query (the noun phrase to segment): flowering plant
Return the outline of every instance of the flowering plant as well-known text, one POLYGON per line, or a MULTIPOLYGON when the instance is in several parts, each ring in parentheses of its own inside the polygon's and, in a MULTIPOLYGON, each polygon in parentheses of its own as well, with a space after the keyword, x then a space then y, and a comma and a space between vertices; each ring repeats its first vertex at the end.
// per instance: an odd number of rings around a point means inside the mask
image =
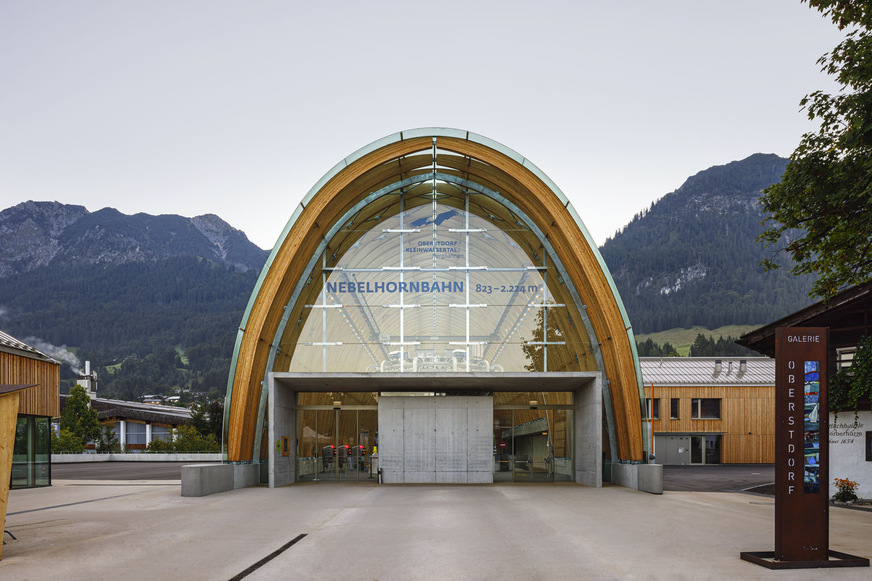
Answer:
POLYGON ((855 492, 858 486, 858 483, 846 478, 834 478, 834 483, 839 490, 834 494, 833 499, 839 502, 850 502, 858 500, 858 498, 855 492))

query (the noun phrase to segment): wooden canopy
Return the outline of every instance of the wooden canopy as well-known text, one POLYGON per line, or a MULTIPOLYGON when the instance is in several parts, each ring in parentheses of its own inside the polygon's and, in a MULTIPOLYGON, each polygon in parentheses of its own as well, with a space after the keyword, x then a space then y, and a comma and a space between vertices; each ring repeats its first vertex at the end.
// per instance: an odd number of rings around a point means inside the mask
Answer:
POLYGON ((426 203, 423 195, 416 199, 415 193, 445 194, 445 204, 452 204, 449 194, 455 183, 487 193, 469 212, 493 220, 516 220, 518 215, 533 226, 511 234, 522 247, 546 246, 562 266, 563 285, 555 285, 555 299, 571 304, 586 325, 566 324, 568 342, 580 347, 556 359, 549 370, 572 364, 583 370, 601 370, 603 377, 614 461, 641 461, 643 456, 639 365, 631 328, 607 267, 569 200, 538 168, 512 150, 479 135, 452 129, 422 129, 391 135, 364 148, 339 163, 314 186, 289 221, 263 269, 240 326, 228 384, 229 405, 224 419, 228 461, 250 461, 259 447, 258 428, 265 401, 266 381, 269 371, 287 371, 298 339, 298 326, 286 324, 306 317, 304 304, 314 302, 321 290, 318 257, 326 246, 334 262, 359 240, 361 229, 344 227, 350 220, 361 222, 382 219, 394 211, 390 197, 378 193, 402 186, 410 205, 426 203))

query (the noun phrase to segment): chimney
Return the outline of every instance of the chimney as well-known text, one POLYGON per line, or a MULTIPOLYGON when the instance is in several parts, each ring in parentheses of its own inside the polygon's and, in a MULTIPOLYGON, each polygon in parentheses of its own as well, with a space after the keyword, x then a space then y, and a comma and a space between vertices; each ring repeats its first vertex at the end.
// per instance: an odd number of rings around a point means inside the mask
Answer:
POLYGON ((722 360, 718 359, 715 360, 714 372, 714 376, 717 377, 722 371, 722 360))
POLYGON ((742 359, 744 360, 740 360, 739 365, 739 370, 738 377, 740 377, 745 376, 743 375, 747 373, 747 360, 742 359))
POLYGON ((97 380, 96 373, 91 373, 90 361, 86 361, 85 366, 84 375, 78 376, 77 384, 83 387, 91 400, 96 399, 97 387, 97 380))

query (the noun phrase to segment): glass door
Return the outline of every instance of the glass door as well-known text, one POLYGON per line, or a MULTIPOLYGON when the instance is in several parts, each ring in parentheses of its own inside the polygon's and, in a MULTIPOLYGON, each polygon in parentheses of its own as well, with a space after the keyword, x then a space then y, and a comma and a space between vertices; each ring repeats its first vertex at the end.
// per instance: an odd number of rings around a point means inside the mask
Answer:
POLYGON ((493 454, 494 452, 493 479, 494 482, 509 482, 513 480, 514 450, 512 433, 513 423, 513 410, 494 410, 494 439, 493 454))
POLYGON ((297 481, 356 481, 371 478, 374 474, 370 459, 377 443, 377 410, 336 409, 298 410, 297 459, 297 481))
POLYGON ((558 409, 554 406, 543 409, 494 409, 494 481, 537 482, 573 481, 572 434, 572 410, 558 409))

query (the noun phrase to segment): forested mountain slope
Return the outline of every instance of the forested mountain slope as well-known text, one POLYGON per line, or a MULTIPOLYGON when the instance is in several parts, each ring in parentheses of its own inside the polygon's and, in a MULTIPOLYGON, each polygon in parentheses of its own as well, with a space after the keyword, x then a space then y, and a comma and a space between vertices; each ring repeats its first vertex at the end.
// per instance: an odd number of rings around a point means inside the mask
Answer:
POLYGON ((189 219, 179 216, 124 215, 110 207, 91 213, 83 207, 48 202, 26 202, 0 212, 0 328, 70 363, 63 367, 62 376, 69 380, 84 360, 91 360, 100 377, 101 393, 129 398, 174 387, 223 391, 239 320, 267 255, 244 235, 213 214, 189 219))
POLYGON ((710 168, 691 177, 678 189, 660 199, 604 244, 600 250, 612 274, 636 333, 650 333, 672 328, 697 325, 711 329, 727 325, 767 323, 813 302, 808 296, 812 281, 811 277, 794 277, 785 269, 765 273, 758 263, 770 253, 754 240, 761 231, 764 217, 756 205, 762 189, 779 180, 788 161, 773 154, 755 154, 743 160, 710 168))

